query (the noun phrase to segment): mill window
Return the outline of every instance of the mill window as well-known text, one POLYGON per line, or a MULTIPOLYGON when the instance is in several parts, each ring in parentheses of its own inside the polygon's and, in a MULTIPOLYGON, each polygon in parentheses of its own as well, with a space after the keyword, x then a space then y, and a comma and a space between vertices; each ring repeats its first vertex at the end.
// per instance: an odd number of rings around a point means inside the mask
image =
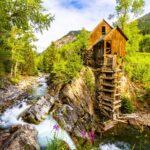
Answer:
POLYGON ((106 33, 106 27, 104 26, 102 26, 102 35, 105 35, 106 33))
POLYGON ((107 41, 106 44, 106 54, 111 54, 111 41, 107 41))

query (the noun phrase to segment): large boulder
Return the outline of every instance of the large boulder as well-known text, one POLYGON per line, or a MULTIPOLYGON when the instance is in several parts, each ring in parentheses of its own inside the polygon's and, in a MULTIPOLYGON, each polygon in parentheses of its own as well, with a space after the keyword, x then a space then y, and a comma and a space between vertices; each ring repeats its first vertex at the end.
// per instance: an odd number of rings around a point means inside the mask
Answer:
POLYGON ((82 136, 82 132, 84 131, 97 130, 98 132, 98 123, 95 123, 97 117, 96 116, 94 113, 93 108, 94 90, 92 94, 89 88, 85 82, 84 77, 84 72, 80 72, 80 77, 75 79, 69 84, 65 85, 59 92, 59 101, 55 105, 53 113, 53 117, 57 120, 61 127, 65 129, 67 131, 73 136, 82 136))
POLYGON ((44 96, 46 97, 41 97, 41 99, 39 100, 33 105, 22 114, 22 116, 23 120, 29 123, 39 124, 42 120, 46 118, 46 116, 50 110, 53 105, 54 101, 54 98, 48 95, 44 96))
POLYGON ((38 134, 37 132, 32 126, 28 125, 24 125, 22 126, 18 126, 12 127, 10 131, 2 132, 0 134, 0 142, 1 150, 24 150, 28 149, 33 150, 39 150, 40 148, 37 142, 37 134, 38 134))

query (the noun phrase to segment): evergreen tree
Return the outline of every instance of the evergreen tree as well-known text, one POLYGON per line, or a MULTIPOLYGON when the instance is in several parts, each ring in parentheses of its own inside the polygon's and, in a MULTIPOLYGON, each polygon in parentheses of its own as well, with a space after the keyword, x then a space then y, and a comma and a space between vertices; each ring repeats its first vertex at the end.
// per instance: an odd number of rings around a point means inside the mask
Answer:
POLYGON ((56 47, 54 43, 51 44, 42 55, 43 55, 43 62, 42 64, 45 72, 50 73, 51 79, 54 83, 58 84, 59 83, 66 83, 70 82, 73 78, 77 76, 83 66, 83 56, 86 49, 87 49, 88 43, 89 32, 88 32, 84 29, 79 33, 81 34, 77 35, 76 40, 68 43, 59 48, 56 47))
POLYGON ((50 73, 52 70, 52 68, 56 59, 57 49, 55 45, 55 43, 52 43, 47 49, 44 53, 43 58, 43 63, 44 71, 48 73, 50 73))

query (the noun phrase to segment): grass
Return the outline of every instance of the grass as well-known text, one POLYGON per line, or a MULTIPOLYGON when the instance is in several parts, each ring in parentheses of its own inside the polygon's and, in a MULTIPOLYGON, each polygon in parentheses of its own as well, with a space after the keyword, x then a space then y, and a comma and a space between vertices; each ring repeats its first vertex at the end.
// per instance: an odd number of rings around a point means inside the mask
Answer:
POLYGON ((126 58, 125 71, 128 75, 131 80, 132 81, 138 83, 142 83, 144 86, 146 88, 150 86, 150 53, 145 53, 138 52, 134 53, 132 55, 128 55, 126 58))
POLYGON ((121 112, 127 114, 125 113, 129 113, 129 114, 133 112, 134 111, 134 107, 132 101, 127 97, 123 96, 122 98, 121 105, 121 112))
MULTIPOLYGON (((134 83, 135 89, 134 89, 136 97, 135 97, 137 101, 135 102, 142 102, 143 104, 143 106, 149 104, 149 100, 148 100, 150 96, 149 92, 150 90, 150 53, 138 52, 136 52, 132 54, 126 56, 125 61, 125 72, 128 76, 130 80, 134 83)), ((131 105, 133 105, 128 103, 130 103, 127 99, 126 101, 123 97, 124 100, 122 102, 123 107, 121 108, 126 107, 124 108, 127 112, 129 111, 130 113, 130 108, 132 111, 131 105)), ((138 104, 136 103, 136 105, 140 105, 138 104)))
POLYGON ((91 93, 93 93, 95 89, 95 79, 94 74, 90 68, 86 67, 85 69, 86 69, 84 73, 84 81, 89 89, 91 93))
POLYGON ((69 148, 67 144, 63 141, 60 140, 56 138, 55 138, 50 142, 49 143, 46 148, 46 150, 69 150, 69 148))

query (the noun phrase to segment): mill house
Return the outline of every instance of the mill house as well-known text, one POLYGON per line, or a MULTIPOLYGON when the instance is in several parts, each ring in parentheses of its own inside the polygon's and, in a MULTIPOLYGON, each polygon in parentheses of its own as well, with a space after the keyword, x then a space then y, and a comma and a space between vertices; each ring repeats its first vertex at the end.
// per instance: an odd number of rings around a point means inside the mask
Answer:
POLYGON ((121 71, 122 61, 126 53, 125 49, 126 43, 128 39, 121 29, 118 27, 113 28, 104 20, 102 20, 96 27, 92 32, 89 39, 89 48, 88 48, 85 60, 86 60, 86 65, 90 66, 93 70, 95 74, 96 82, 96 100, 95 104, 103 115, 111 119, 116 119, 119 114, 119 110, 121 106, 120 89, 120 77, 121 71))

